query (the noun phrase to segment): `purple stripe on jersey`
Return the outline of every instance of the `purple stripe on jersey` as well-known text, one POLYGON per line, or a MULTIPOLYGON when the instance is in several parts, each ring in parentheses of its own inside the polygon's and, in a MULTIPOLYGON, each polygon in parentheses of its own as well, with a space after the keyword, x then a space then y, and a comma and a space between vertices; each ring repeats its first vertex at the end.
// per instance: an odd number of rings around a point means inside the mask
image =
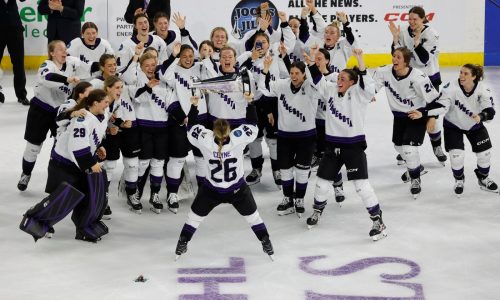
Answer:
POLYGON ((180 107, 180 103, 177 101, 172 102, 169 106, 168 105, 167 112, 171 113, 174 109, 175 109, 179 107, 180 107))
POLYGON ((227 188, 216 187, 211 184, 206 178, 203 178, 203 184, 207 187, 219 193, 225 194, 228 193, 233 193, 238 189, 245 185, 246 183, 244 179, 242 177, 239 181, 227 188))
POLYGON ((432 81, 430 82, 434 82, 441 79, 441 77, 440 72, 438 72, 430 76, 429 75, 429 79, 432 81))
POLYGON ((394 117, 401 118, 408 118, 408 113, 396 111, 392 111, 394 117))
POLYGON ((365 135, 360 135, 352 137, 342 137, 326 135, 326 136, 325 140, 329 142, 335 143, 348 144, 352 144, 362 142, 366 141, 365 140, 365 135))
POLYGON ((65 165, 71 166, 72 165, 76 166, 72 161, 60 155, 56 152, 53 150, 51 153, 51 159, 55 159, 54 160, 59 162, 65 165))
POLYGON ((203 121, 208 120, 209 116, 208 117, 208 113, 204 113, 202 114, 198 114, 197 119, 199 121, 203 121))
POLYGON ((91 148, 89 147, 88 147, 78 150, 73 151, 74 156, 76 157, 80 157, 84 156, 88 154, 91 154, 91 148))
POLYGON ((44 102, 40 99, 36 97, 34 97, 31 99, 31 103, 41 108, 46 111, 51 113, 55 113, 57 110, 57 108, 52 107, 52 106, 44 102))
POLYGON ((461 178, 463 176, 464 172, 464 168, 462 168, 457 170, 453 169, 452 170, 453 174, 455 178, 461 178))
POLYGON ((132 123, 131 128, 136 127, 138 126, 137 122, 138 121, 134 120, 130 123, 132 123))
POLYGON ((138 125, 144 127, 165 128, 167 127, 167 121, 156 121, 140 119, 138 119, 136 120, 138 125))
POLYGON ((482 125, 482 123, 474 124, 470 129, 466 130, 462 129, 458 126, 454 124, 450 121, 445 118, 443 122, 443 127, 446 127, 458 130, 464 132, 462 133, 466 133, 468 131, 474 131, 480 129, 482 125))
MULTIPOLYGON (((240 119, 226 119, 226 122, 227 120, 231 127, 232 128, 234 128, 243 124, 245 124, 247 123, 246 118, 242 118, 240 119)), ((214 121, 218 119, 218 117, 208 114, 208 118, 210 121, 214 121)))
POLYGON ((296 138, 306 137, 315 136, 316 134, 316 129, 314 128, 312 129, 304 131, 292 132, 291 132, 279 130, 278 131, 277 135, 281 137, 296 138))

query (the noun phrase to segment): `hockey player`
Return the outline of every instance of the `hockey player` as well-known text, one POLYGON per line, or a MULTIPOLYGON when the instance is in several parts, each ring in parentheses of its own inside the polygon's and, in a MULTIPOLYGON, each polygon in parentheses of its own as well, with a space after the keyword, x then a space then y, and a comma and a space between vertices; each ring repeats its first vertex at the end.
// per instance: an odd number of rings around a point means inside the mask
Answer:
MULTIPOLYGON (((145 173, 148 166, 150 166, 150 181, 151 193, 150 198, 151 210, 156 213, 160 213, 164 206, 159 199, 159 193, 163 176, 163 165, 168 152, 168 139, 167 122, 172 117, 178 124, 183 125, 186 121, 186 116, 177 100, 173 98, 173 93, 165 84, 160 82, 157 71, 157 60, 149 53, 141 55, 140 64, 141 69, 138 75, 134 96, 136 116, 137 123, 139 127, 141 136, 141 150, 139 156, 139 175, 138 182, 145 173)), ((140 213, 143 208, 138 197, 129 198, 129 204, 135 212, 140 213)))
POLYGON ((137 14, 134 18, 134 27, 137 31, 137 34, 126 40, 120 45, 117 56, 118 71, 122 71, 127 66, 135 54, 137 45, 141 43, 141 49, 143 50, 149 47, 152 47, 158 51, 158 62, 161 63, 168 57, 167 52, 167 47, 163 39, 156 35, 149 34, 149 30, 150 26, 147 15, 143 14, 137 14))
POLYGON ((498 186, 489 176, 492 144, 487 130, 484 123, 492 120, 495 115, 493 95, 489 88, 482 81, 484 72, 480 65, 466 64, 460 70, 459 79, 448 83, 444 86, 438 103, 444 105, 444 109, 429 110, 429 115, 434 115, 439 112, 446 111, 444 118, 444 135, 445 149, 449 153, 452 171, 455 179, 454 193, 459 196, 463 193, 465 176, 464 175, 464 163, 465 157, 464 144, 463 140, 465 135, 471 144, 472 150, 477 155, 477 167, 474 171, 481 189, 492 192, 498 192, 498 186))
POLYGON ((180 43, 190 45, 194 49, 198 49, 197 45, 190 35, 188 30, 185 28, 186 22, 186 17, 181 15, 180 13, 175 13, 173 16, 173 22, 176 24, 180 31, 180 38, 178 33, 172 30, 169 30, 170 21, 168 15, 162 12, 158 12, 154 17, 154 25, 155 31, 152 35, 156 35, 163 39, 167 47, 167 52, 166 50, 167 58, 172 52, 173 48, 176 43, 180 43))
MULTIPOLYGON (((76 38, 69 43, 68 48, 68 54, 79 59, 84 62, 90 64, 93 62, 99 62, 100 58, 103 54, 107 54, 114 55, 114 51, 110 44, 107 40, 98 37, 98 28, 96 24, 92 22, 87 22, 82 25, 82 31, 81 29, 82 37, 80 38, 76 38)), ((88 74, 77 74, 81 80, 89 79, 88 74)))
POLYGON ((71 97, 58 107, 57 115, 56 119, 57 129, 58 134, 65 130, 71 119, 75 117, 84 117, 86 113, 84 108, 77 111, 73 111, 70 113, 68 113, 75 105, 81 102, 84 98, 88 97, 89 94, 93 89, 92 85, 86 81, 82 81, 77 84, 73 89, 71 97))
POLYGON ((341 38, 341 33, 338 22, 335 22, 327 26, 324 31, 324 35, 323 39, 316 38, 310 35, 306 18, 301 19, 301 23, 299 35, 299 40, 306 45, 306 51, 312 47, 319 46, 327 50, 330 54, 330 71, 335 72, 339 72, 345 68, 348 60, 351 56, 353 47, 356 45, 356 41, 348 22, 347 15, 342 12, 338 12, 337 15, 338 20, 342 23, 343 29, 346 35, 346 38, 341 38))
POLYGON ((394 52, 392 58, 393 65, 384 66, 377 69, 374 77, 378 90, 383 87, 385 89, 390 108, 394 116, 392 140, 396 149, 404 159, 406 161, 407 173, 403 174, 402 179, 410 178, 411 182, 410 192, 416 200, 421 191, 421 182, 420 175, 423 170, 423 167, 420 162, 418 147, 422 145, 426 127, 427 117, 415 119, 413 113, 417 110, 424 110, 427 105, 438 98, 438 93, 434 88, 427 75, 418 70, 411 67, 410 63, 412 52, 406 48, 397 48, 394 52))
POLYGON ((284 197, 277 209, 279 215, 284 215, 296 212, 299 217, 304 213, 304 198, 307 187, 311 162, 315 146, 316 135, 315 118, 317 107, 317 96, 310 80, 306 78, 306 65, 302 62, 291 63, 289 78, 272 81, 269 71, 273 60, 269 55, 264 61, 264 68, 259 78, 259 88, 266 97, 277 97, 278 104, 278 128, 277 151, 284 197))
POLYGON ((76 72, 85 72, 88 74, 98 70, 97 64, 90 65, 85 63, 74 57, 67 57, 67 50, 64 42, 57 40, 48 43, 48 59, 39 67, 37 81, 34 91, 34 96, 30 102, 30 108, 28 112, 24 138, 27 142, 23 156, 22 169, 22 174, 17 186, 19 190, 24 191, 27 187, 38 155, 49 131, 51 132, 51 136, 55 136, 57 126, 55 121, 57 112, 57 107, 64 102, 71 94, 73 86, 81 81, 79 77, 75 76, 76 72))
MULTIPOLYGON (((256 106, 258 117, 258 124, 259 132, 257 138, 253 142, 249 144, 249 153, 251 161, 252 170, 246 178, 246 182, 250 185, 258 183, 262 175, 262 168, 264 161, 262 150, 262 141, 265 133, 265 139, 269 149, 270 155, 272 173, 275 182, 279 187, 281 184, 281 176, 280 176, 276 150, 277 144, 277 124, 271 121, 277 118, 277 100, 274 96, 269 98, 265 96, 257 89, 255 93, 256 102, 253 104, 256 106)), ((252 74, 256 79, 261 74, 264 67, 264 60, 265 56, 277 56, 270 68, 270 75, 272 80, 282 77, 278 59, 280 43, 270 44, 270 40, 268 35, 262 32, 257 32, 254 37, 254 45, 253 50, 243 53, 237 60, 241 62, 246 60, 250 60, 252 74)), ((281 29, 291 35, 291 30, 289 26, 281 29)), ((286 69, 283 77, 289 76, 286 69)), ((289 47, 294 46, 291 43, 289 47)))
MULTIPOLYGON (((46 231, 63 218, 73 209, 72 219, 76 227, 76 239, 92 242, 98 241, 102 235, 107 234, 107 227, 99 221, 104 204, 103 202, 96 202, 94 197, 95 187, 89 186, 87 182, 87 173, 102 173, 101 165, 97 162, 97 155, 102 159, 107 155, 105 149, 100 146, 105 133, 109 116, 106 112, 108 105, 108 99, 105 92, 101 90, 92 90, 88 96, 67 112, 71 113, 84 108, 86 112, 85 116, 73 118, 65 131, 59 135, 52 152, 48 168, 48 176, 45 191, 52 194, 43 201, 44 205, 36 206, 26 213, 21 228, 34 236, 35 240, 43 236, 43 231, 36 236, 29 224, 38 223, 42 230, 46 231), (62 191, 61 187, 70 185, 71 192, 65 187, 62 191)), ((104 189, 104 181, 100 188, 104 189)))
MULTIPOLYGON (((306 220, 309 226, 316 226, 325 207, 331 183, 343 165, 346 166, 348 180, 352 181, 358 194, 362 200, 373 222, 373 226, 369 233, 374 241, 386 236, 385 228, 378 200, 368 180, 368 170, 365 150, 367 146, 364 131, 365 118, 367 105, 371 102, 375 94, 375 83, 366 70, 361 49, 354 49, 353 54, 359 63, 359 69, 344 69, 338 76, 337 83, 326 81, 316 64, 310 68, 312 78, 322 78, 316 85, 319 93, 326 102, 326 137, 327 147, 318 169, 316 187, 314 197, 313 214, 306 220)), ((311 55, 316 54, 312 50, 311 55)))
MULTIPOLYGON (((187 251, 187 245, 200 224, 211 211, 221 203, 230 203, 246 219, 257 237, 261 242, 263 249, 271 258, 274 253, 267 229, 257 210, 256 204, 250 189, 244 179, 243 152, 246 145, 256 138, 258 130, 256 125, 257 119, 255 108, 251 103, 253 97, 252 93, 244 95, 249 104, 246 109, 246 122, 232 130, 228 122, 222 119, 217 119, 213 126, 213 131, 208 129, 201 125, 195 125, 189 130, 188 139, 194 146, 198 147, 207 161, 207 175, 204 181, 200 186, 180 235, 175 252, 176 259, 187 251)), ((193 105, 197 105, 197 98, 193 98, 193 105)))
MULTIPOLYGON (((165 71, 162 67, 160 74, 160 80, 167 83, 174 91, 174 98, 178 100, 186 116, 190 114, 191 104, 191 97, 198 97, 198 107, 197 124, 207 125, 207 106, 205 96, 201 93, 192 89, 191 84, 193 76, 200 79, 205 79, 207 75, 206 66, 212 64, 209 58, 209 53, 204 53, 202 57, 203 61, 195 64, 195 51, 190 45, 183 45, 178 49, 174 50, 173 55, 170 56, 169 61, 173 59, 172 63, 165 71), (176 56, 179 58, 172 59, 176 56)), ((179 202, 178 192, 182 179, 182 172, 191 146, 187 138, 187 129, 186 125, 180 126, 175 120, 168 123, 169 146, 168 153, 169 157, 166 168, 166 178, 168 194, 167 199, 167 205, 169 210, 176 213, 179 207, 178 200, 179 202)), ((195 160, 196 172, 198 180, 204 177, 204 162, 201 153, 198 149, 193 148, 193 152, 195 160)))
MULTIPOLYGON (((393 37, 393 43, 391 46, 391 53, 395 48, 404 47, 408 48, 413 54, 410 62, 410 66, 419 70, 428 76, 436 90, 439 91, 439 87, 441 83, 441 78, 438 58, 439 52, 439 35, 435 29, 429 25, 424 9, 419 6, 414 6, 409 10, 408 19, 408 26, 401 29, 399 25, 397 28, 393 21, 389 22, 389 28, 393 37)), ((447 158, 442 149, 441 144, 441 131, 442 123, 437 121, 435 117, 430 117, 428 120, 427 129, 434 153, 437 159, 444 165, 447 158)), ((399 154, 397 158, 399 164, 404 164, 404 161, 399 154)))

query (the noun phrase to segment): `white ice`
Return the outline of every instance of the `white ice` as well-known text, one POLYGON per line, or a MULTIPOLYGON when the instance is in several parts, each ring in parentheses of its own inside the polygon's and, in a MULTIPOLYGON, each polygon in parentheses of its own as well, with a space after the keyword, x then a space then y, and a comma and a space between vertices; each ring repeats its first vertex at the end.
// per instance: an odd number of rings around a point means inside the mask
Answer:
MULTIPOLYGON (((112 220, 106 222, 111 232, 96 244, 74 240, 75 229, 69 216, 55 226, 56 233, 52 239, 42 239, 34 243, 32 237, 18 229, 24 212, 45 197, 44 190, 51 139, 46 140, 26 192, 19 192, 16 187, 21 171, 21 160, 25 145, 23 138, 27 107, 17 104, 12 85, 12 74, 7 71, 1 82, 7 98, 6 103, 0 105, 0 192, 0 299, 184 299, 183 294, 204 294, 203 283, 181 283, 183 277, 240 277, 240 283, 219 283, 219 294, 228 294, 227 299, 246 299, 233 296, 238 294, 254 299, 500 299, 500 195, 480 190, 473 172, 476 160, 466 141, 465 192, 459 200, 453 193, 453 179, 449 163, 444 168, 436 161, 427 138, 420 152, 423 162, 429 173, 422 177, 422 194, 416 201, 409 195, 409 184, 401 183, 400 176, 404 169, 396 165, 395 154, 391 141, 392 117, 383 94, 379 94, 375 103, 370 104, 366 121, 367 151, 370 180, 380 201, 389 236, 375 243, 367 236, 372 222, 350 183, 345 181, 346 200, 341 208, 331 199, 317 227, 308 230, 304 220, 311 214, 316 175, 311 176, 306 201, 306 212, 301 220, 294 215, 277 217, 276 208, 283 196, 273 183, 267 158, 262 182, 252 188, 261 214, 269 230, 275 250, 275 262, 271 261, 262 251, 260 244, 243 218, 230 205, 220 205, 205 219, 189 244, 188 252, 174 263, 174 250, 192 199, 183 201, 177 216, 167 211, 157 215, 148 210, 148 190, 143 197, 143 215, 137 215, 129 211, 124 199, 117 197, 115 181, 111 187, 112 220), (355 262, 384 261, 381 257, 392 257, 414 262, 414 273, 405 279, 383 279, 380 274, 400 275, 410 272, 411 267, 400 263, 384 263, 357 269, 348 266, 336 273, 327 271, 355 262), (245 264, 233 274, 178 274, 179 268, 227 268, 231 257, 241 258, 245 264), (301 257, 326 256, 308 265, 309 270, 323 271, 328 275, 314 275, 301 270, 301 257), (140 274, 149 279, 143 283, 134 281, 140 274), (412 284, 420 293, 397 283, 412 284), (324 295, 314 298, 314 293, 324 295)), ((493 143, 491 177, 500 184, 500 115, 487 125, 493 143)), ((486 80, 497 92, 495 100, 498 108, 500 93, 500 69, 487 68, 486 80)), ((457 80, 458 68, 444 69, 444 81, 457 80)), ((31 72, 28 76, 28 92, 31 97, 35 76, 31 72)), ((219 299, 215 294, 207 295, 195 299, 219 299)), ((162 200, 167 196, 163 186, 162 200)), ((247 159, 246 166, 250 172, 250 163, 247 159)))

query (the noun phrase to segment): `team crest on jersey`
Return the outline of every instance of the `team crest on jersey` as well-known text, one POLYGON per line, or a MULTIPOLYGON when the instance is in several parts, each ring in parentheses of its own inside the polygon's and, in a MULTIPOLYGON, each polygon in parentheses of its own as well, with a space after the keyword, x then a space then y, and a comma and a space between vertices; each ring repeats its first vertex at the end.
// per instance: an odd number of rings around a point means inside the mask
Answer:
POLYGON ((278 27, 279 23, 278 11, 273 3, 269 1, 257 0, 242 0, 237 3, 232 12, 231 17, 231 21, 232 29, 231 33, 235 39, 239 39, 243 38, 244 34, 249 31, 258 27, 257 18, 257 8, 262 4, 267 2, 268 6, 267 10, 271 17, 272 18, 271 25, 274 31, 278 27))
POLYGON ((47 63, 45 62, 43 62, 40 67, 41 68, 43 68, 47 66, 47 63))
POLYGON ((85 119, 85 117, 78 117, 77 120, 77 122, 83 122, 85 119))
POLYGON ((242 131, 240 130, 235 130, 234 133, 235 136, 238 137, 242 136, 242 131))

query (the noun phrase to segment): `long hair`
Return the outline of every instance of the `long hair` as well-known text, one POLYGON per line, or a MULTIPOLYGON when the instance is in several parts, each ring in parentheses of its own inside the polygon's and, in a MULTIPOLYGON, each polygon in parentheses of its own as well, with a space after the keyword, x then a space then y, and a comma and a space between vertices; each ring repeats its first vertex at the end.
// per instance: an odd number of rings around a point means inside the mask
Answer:
POLYGON ((223 144, 227 137, 229 137, 231 131, 230 130, 230 125, 227 120, 223 119, 216 119, 218 120, 214 121, 213 128, 214 137, 218 145, 219 160, 222 161, 222 150, 223 144))
POLYGON ((89 82, 85 81, 81 81, 74 87, 70 98, 78 102, 79 96, 80 94, 84 93, 87 88, 92 87, 92 84, 89 82))
POLYGON ((116 57, 113 54, 105 53, 104 54, 103 53, 99 59, 99 65, 100 67, 104 67, 106 63, 106 61, 110 59, 115 59, 116 61, 116 57))
POLYGON ((68 114, 70 114, 75 111, 77 111, 81 109, 85 109, 88 110, 92 106, 94 102, 99 102, 103 101, 106 97, 107 95, 105 91, 100 89, 96 89, 91 91, 87 97, 83 98, 81 102, 77 103, 72 109, 68 110, 68 114))
POLYGON ((429 22, 426 17, 425 15, 425 11, 422 7, 418 6, 414 6, 409 10, 409 14, 412 13, 417 14, 422 20, 423 18, 423 23, 425 24, 429 22))
POLYGON ((50 53, 54 51, 57 44, 62 43, 64 45, 65 45, 64 41, 60 40, 54 40, 49 43, 48 44, 48 59, 51 60, 53 59, 52 55, 50 53))
POLYGON ((471 64, 469 63, 462 66, 470 70, 472 75, 476 77, 474 80, 475 85, 476 84, 481 80, 484 78, 484 70, 482 66, 475 64, 471 64))
POLYGON ((104 83, 103 88, 106 93, 108 93, 108 88, 110 88, 114 86, 117 82, 122 82, 122 81, 119 77, 115 76, 110 76, 104 80, 104 83))

